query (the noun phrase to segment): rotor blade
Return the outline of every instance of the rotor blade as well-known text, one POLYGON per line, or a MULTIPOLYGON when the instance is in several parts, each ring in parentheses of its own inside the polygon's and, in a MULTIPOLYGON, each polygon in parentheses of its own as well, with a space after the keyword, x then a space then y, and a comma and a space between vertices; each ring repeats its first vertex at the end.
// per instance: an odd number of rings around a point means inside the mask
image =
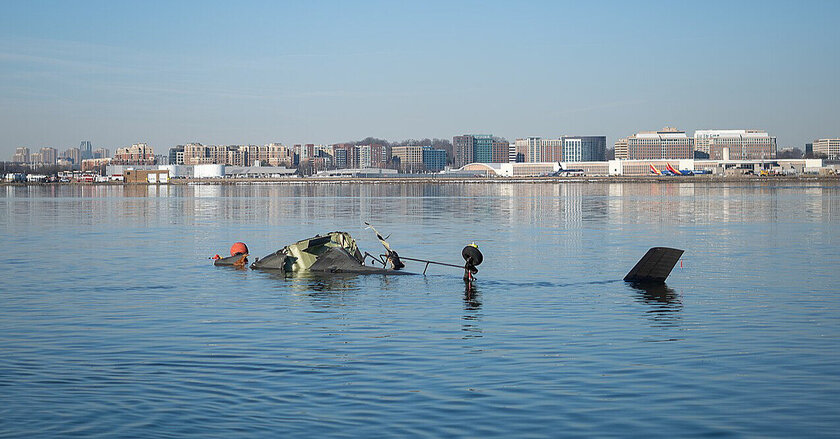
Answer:
POLYGON ((390 246, 386 240, 386 238, 383 238, 381 234, 370 224, 366 222, 364 222, 365 225, 372 230, 373 230, 377 238, 389 253, 392 251, 390 247, 390 246))

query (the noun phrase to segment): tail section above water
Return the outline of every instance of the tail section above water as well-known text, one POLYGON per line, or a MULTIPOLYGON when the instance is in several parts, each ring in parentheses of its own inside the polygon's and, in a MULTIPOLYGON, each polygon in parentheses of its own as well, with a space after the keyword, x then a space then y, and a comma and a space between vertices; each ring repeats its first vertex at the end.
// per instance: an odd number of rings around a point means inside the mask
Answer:
POLYGON ((684 250, 662 247, 653 247, 643 256, 624 278, 623 280, 628 282, 647 283, 663 283, 670 274, 672 270, 683 254, 684 250))

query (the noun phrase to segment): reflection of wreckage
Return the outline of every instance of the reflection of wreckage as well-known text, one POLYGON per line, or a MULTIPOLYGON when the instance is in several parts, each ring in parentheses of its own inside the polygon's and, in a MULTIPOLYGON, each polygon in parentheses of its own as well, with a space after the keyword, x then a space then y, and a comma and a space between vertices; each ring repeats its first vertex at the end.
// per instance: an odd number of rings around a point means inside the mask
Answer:
MULTIPOLYGON (((249 268, 258 269, 276 270, 286 273, 306 272, 368 274, 410 274, 402 270, 405 266, 402 260, 419 262, 425 264, 423 274, 431 264, 464 269, 464 279, 471 279, 479 270, 475 267, 483 262, 483 256, 475 244, 468 245, 461 251, 465 261, 463 265, 451 264, 416 258, 400 257, 380 234, 376 233, 377 237, 385 248, 385 254, 375 255, 360 251, 355 240, 347 232, 332 232, 322 236, 317 236, 296 242, 262 258, 256 258, 249 268)), ((247 249, 242 243, 241 247, 231 249, 231 256, 226 258, 214 257, 216 266, 227 266, 246 267, 248 254, 247 249)))

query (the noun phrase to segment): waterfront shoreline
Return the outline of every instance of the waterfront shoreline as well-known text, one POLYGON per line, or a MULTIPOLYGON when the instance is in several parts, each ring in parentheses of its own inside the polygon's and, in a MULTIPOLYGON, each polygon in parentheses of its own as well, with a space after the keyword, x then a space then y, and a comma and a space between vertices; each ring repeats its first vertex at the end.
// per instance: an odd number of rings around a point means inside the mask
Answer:
POLYGON ((169 185, 227 185, 250 184, 408 184, 416 183, 429 184, 493 184, 546 183, 686 183, 728 183, 737 182, 741 183, 804 182, 840 182, 840 176, 833 175, 819 176, 713 176, 698 175, 694 176, 603 176, 581 177, 424 177, 362 178, 326 178, 322 177, 282 178, 240 178, 236 179, 218 178, 197 179, 193 178, 182 178, 172 179, 167 183, 128 183, 116 181, 108 182, 0 182, 0 186, 107 186, 146 185, 150 186, 169 185))

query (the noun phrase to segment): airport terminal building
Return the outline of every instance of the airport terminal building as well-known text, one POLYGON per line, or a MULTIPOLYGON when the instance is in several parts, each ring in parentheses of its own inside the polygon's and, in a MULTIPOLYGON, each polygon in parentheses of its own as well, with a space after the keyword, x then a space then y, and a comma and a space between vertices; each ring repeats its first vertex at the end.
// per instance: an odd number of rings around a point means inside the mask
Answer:
POLYGON ((822 159, 784 159, 750 160, 654 159, 650 160, 625 160, 562 162, 514 163, 470 163, 454 172, 469 173, 491 177, 530 177, 554 175, 611 176, 653 176, 657 175, 654 171, 664 173, 669 166, 677 170, 716 175, 742 175, 768 173, 790 175, 813 173, 817 175, 823 167, 822 159))

